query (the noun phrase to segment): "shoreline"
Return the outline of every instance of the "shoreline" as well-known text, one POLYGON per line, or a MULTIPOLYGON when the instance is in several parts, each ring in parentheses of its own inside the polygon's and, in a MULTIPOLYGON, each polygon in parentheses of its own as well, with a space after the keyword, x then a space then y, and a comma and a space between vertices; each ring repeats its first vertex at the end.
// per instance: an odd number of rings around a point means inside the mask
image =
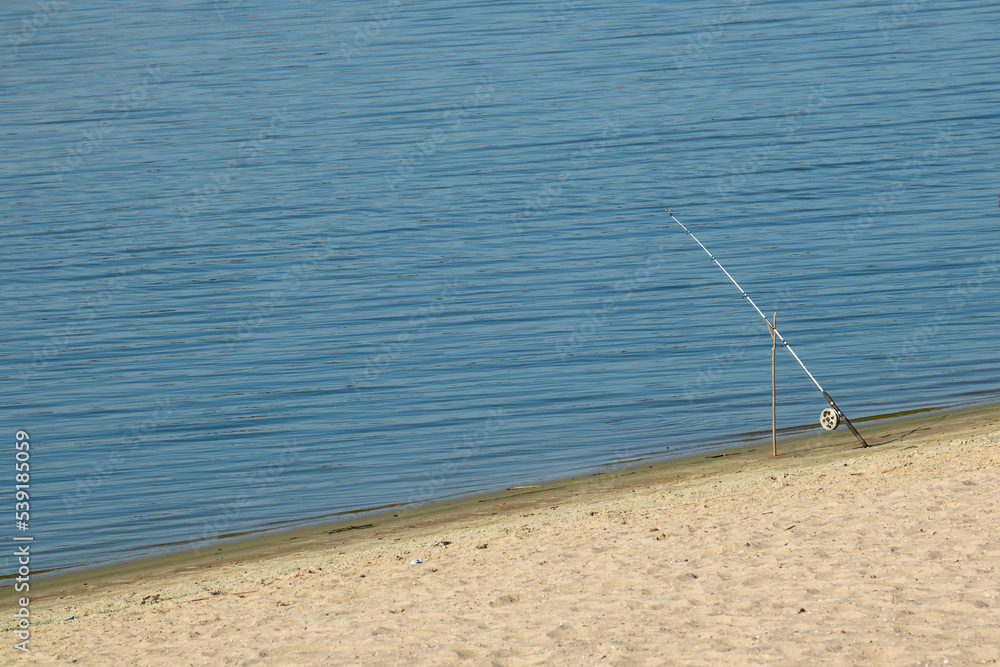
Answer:
MULTIPOLYGON (((85 579, 44 579, 31 588, 32 663, 106 664, 124 659, 142 663, 279 664, 320 660, 382 664, 479 661, 516 665, 541 662, 612 664, 712 664, 725 660, 800 663, 804 659, 894 662, 910 658, 979 661, 1000 654, 1000 601, 994 588, 1000 555, 1000 408, 990 404, 892 419, 865 430, 871 449, 857 449, 849 432, 812 434, 783 442, 778 457, 757 446, 531 486, 386 515, 369 528, 334 532, 328 525, 192 558, 176 553, 157 564, 145 559, 75 574, 85 579)), ((4 619, 0 657, 14 654, 10 620, 4 619)))
MULTIPOLYGON (((149 574, 166 576, 253 559, 278 557, 290 549, 319 550, 356 544, 385 534, 417 529, 423 525, 435 526, 484 517, 477 509, 482 504, 494 501, 509 505, 509 512, 609 492, 630 484, 662 484, 682 480, 697 472, 705 476, 725 472, 725 465, 711 465, 724 459, 736 463, 734 456, 743 461, 781 461, 784 457, 813 456, 858 448, 851 433, 842 427, 833 432, 817 431, 778 438, 778 457, 770 456, 770 436, 737 438, 704 447, 697 452, 662 460, 612 462, 601 465, 609 471, 558 478, 526 486, 462 495, 412 506, 390 506, 385 510, 344 512, 351 517, 229 538, 217 537, 198 547, 172 550, 161 554, 61 570, 31 573, 42 593, 35 596, 44 599, 62 593, 77 594, 101 585, 126 585, 149 574)), ((995 413, 1000 414, 1000 402, 922 409, 854 419, 865 426, 862 433, 872 445, 871 451, 910 431, 959 428, 995 413)), ((18 597, 9 578, 0 581, 0 604, 11 602, 18 597)), ((8 627, 0 621, 0 633, 8 627)))

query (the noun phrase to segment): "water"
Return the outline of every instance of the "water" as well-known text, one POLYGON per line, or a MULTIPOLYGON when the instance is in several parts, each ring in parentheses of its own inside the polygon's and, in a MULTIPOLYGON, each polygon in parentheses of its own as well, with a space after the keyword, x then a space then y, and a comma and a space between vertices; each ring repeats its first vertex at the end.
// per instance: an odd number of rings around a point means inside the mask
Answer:
MULTIPOLYGON (((738 2, 667 8, 653 2, 340 4, 225 1, 213 3, 56 3, 1 10, 4 282, 2 367, 4 456, 12 459, 15 430, 31 432, 33 569, 63 569, 205 543, 207 538, 315 521, 360 509, 432 499, 589 471, 608 462, 679 455, 770 427, 770 336, 737 291, 662 210, 670 205, 770 315, 818 379, 852 417, 994 399, 1000 370, 995 133, 999 107, 997 9, 994 3, 738 2)), ((787 354, 778 366, 780 425, 815 425, 824 401, 787 354)), ((13 477, 2 486, 11 505, 13 477)))

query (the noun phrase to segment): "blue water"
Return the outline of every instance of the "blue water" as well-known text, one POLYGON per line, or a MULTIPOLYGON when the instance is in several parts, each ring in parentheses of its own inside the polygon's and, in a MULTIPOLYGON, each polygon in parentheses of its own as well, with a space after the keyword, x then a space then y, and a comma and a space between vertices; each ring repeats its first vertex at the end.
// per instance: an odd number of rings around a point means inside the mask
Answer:
MULTIPOLYGON (((770 336, 756 312, 662 209, 672 207, 769 315, 823 385, 851 417, 996 399, 1000 372, 997 125, 1000 120, 1000 9, 992 2, 737 2, 665 7, 653 2, 334 3, 240 1, 163 3, 55 2, 0 10, 3 310, 0 322, 4 438, 0 455, 13 464, 15 430, 31 433, 31 522, 36 570, 68 568, 203 544, 214 537, 326 519, 360 509, 439 498, 585 472, 614 461, 679 455, 770 427, 770 336)), ((788 355, 779 356, 779 425, 816 427, 824 400, 788 355)), ((3 464, 2 503, 13 506, 13 466, 3 464)))

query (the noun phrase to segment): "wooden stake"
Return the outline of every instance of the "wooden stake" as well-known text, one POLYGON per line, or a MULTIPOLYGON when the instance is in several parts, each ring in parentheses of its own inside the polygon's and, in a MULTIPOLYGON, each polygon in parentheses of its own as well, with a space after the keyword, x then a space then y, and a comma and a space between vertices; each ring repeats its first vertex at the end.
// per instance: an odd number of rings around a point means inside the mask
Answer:
POLYGON ((772 340, 771 376, 772 382, 772 446, 773 456, 777 456, 776 443, 776 394, 775 371, 776 332, 776 311, 773 316, 773 321, 768 324, 771 326, 772 340))

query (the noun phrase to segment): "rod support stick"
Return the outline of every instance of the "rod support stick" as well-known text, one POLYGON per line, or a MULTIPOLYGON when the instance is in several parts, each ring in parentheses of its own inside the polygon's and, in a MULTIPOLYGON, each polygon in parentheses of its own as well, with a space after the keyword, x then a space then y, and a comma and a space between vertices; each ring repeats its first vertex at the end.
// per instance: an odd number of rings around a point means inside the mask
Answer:
POLYGON ((869 447, 868 444, 843 413, 836 405, 828 394, 809 371, 794 350, 745 291, 715 257, 697 238, 689 229, 674 216, 670 209, 666 209, 667 213, 700 246, 710 258, 712 262, 716 264, 749 302, 767 324, 769 329, 782 343, 814 384, 830 404, 838 413, 850 430, 864 447, 869 447))

